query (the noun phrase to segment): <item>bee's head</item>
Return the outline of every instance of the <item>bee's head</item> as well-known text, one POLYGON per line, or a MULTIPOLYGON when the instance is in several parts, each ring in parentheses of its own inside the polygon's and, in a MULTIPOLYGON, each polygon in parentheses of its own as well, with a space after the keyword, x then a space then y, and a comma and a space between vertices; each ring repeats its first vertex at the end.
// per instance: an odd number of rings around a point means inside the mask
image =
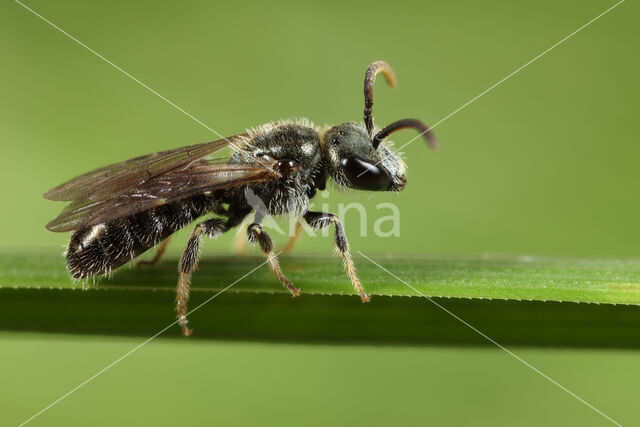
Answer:
POLYGON ((340 185, 356 189, 374 191, 400 191, 406 186, 406 166, 402 159, 391 151, 384 145, 380 145, 377 149, 373 147, 367 132, 363 126, 353 123, 345 123, 329 129, 324 135, 324 151, 327 170, 332 179, 340 185))
POLYGON ((373 87, 377 73, 382 72, 390 86, 395 86, 396 82, 395 76, 389 65, 382 61, 376 61, 369 66, 365 75, 364 96, 365 94, 364 126, 353 123, 345 123, 328 129, 323 135, 324 151, 324 159, 327 170, 332 179, 341 185, 356 189, 375 191, 401 191, 406 185, 406 166, 402 159, 383 143, 384 139, 397 130, 408 128, 414 128, 419 131, 421 136, 425 137, 430 147, 435 148, 436 144, 435 138, 427 126, 419 120, 413 119, 405 119, 394 122, 378 131, 374 129, 372 114, 373 100, 373 87))

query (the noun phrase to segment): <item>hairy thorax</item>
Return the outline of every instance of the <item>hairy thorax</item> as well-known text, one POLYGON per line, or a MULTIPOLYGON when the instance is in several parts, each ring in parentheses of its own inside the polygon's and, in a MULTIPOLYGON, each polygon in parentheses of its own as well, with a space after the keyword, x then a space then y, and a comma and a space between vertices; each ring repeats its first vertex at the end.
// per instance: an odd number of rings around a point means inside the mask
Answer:
POLYGON ((296 166, 295 172, 287 173, 277 180, 260 183, 253 183, 233 190, 241 194, 249 206, 259 213, 267 215, 278 215, 288 213, 302 213, 307 210, 310 198, 315 192, 313 184, 320 171, 321 161, 321 140, 318 132, 311 123, 305 120, 297 121, 284 121, 267 124, 249 132, 241 147, 232 157, 231 162, 254 162, 258 159, 272 159, 284 161, 293 161, 296 166))

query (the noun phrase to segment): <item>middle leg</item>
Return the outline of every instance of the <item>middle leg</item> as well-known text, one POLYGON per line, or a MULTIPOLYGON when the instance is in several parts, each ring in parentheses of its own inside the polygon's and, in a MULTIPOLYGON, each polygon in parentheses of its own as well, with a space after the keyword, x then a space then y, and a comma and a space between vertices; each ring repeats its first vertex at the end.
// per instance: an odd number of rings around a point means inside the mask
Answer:
POLYGON ((264 255, 271 270, 278 279, 291 293, 294 298, 300 295, 300 290, 293 285, 291 281, 289 281, 283 273, 280 267, 277 255, 273 253, 273 242, 269 234, 264 231, 260 223, 254 222, 247 228, 248 239, 250 243, 258 243, 260 248, 264 255))
POLYGON ((295 246, 297 242, 301 236, 303 231, 303 227, 301 222, 298 220, 296 223, 295 231, 293 236, 291 236, 289 240, 285 246, 282 250, 283 253, 287 253, 291 251, 295 246))

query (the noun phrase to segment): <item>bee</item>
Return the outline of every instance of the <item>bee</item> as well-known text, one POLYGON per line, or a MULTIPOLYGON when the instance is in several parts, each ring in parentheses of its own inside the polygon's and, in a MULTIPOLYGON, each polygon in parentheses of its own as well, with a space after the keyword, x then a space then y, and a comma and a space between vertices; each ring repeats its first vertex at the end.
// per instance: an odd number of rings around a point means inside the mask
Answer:
POLYGON ((138 157, 84 174, 45 193, 48 200, 70 202, 58 217, 47 224, 46 229, 56 232, 73 232, 65 253, 68 269, 74 279, 84 279, 109 273, 159 244, 157 255, 150 263, 155 263, 162 254, 171 235, 201 217, 211 215, 209 219, 197 223, 190 235, 179 261, 176 300, 177 319, 185 336, 193 332, 187 325, 187 307, 192 275, 197 266, 203 237, 215 238, 241 224, 250 213, 256 215, 247 229, 248 242, 258 245, 274 275, 295 297, 301 293, 281 270, 272 239, 261 225, 266 215, 296 214, 313 228, 320 230, 333 225, 335 246, 342 259, 347 274, 363 303, 370 300, 357 275, 341 220, 333 213, 309 211, 310 202, 318 190, 324 190, 329 179, 340 187, 372 191, 402 191, 406 185, 407 166, 384 140, 392 133, 405 128, 415 128, 433 149, 437 141, 428 126, 416 119, 400 119, 381 129, 375 129, 372 114, 374 85, 377 73, 381 72, 390 87, 396 86, 396 77, 390 66, 383 61, 376 61, 366 69, 364 84, 364 124, 349 122, 333 126, 316 127, 306 119, 277 121, 219 140, 138 157), (213 157, 224 148, 232 148, 231 156, 213 157))

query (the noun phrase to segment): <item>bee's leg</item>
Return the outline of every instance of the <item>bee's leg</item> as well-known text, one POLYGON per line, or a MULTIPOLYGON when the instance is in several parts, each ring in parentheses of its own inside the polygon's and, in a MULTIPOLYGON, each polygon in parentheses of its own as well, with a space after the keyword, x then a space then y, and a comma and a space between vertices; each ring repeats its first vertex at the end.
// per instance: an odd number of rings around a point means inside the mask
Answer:
POLYGON ((182 329, 183 335, 187 336, 191 334, 192 330, 187 327, 188 322, 186 317, 192 273, 196 268, 199 260, 201 239, 203 234, 212 238, 216 238, 233 226, 230 219, 226 221, 218 218, 214 218, 198 224, 191 233, 181 257, 178 268, 179 275, 177 287, 176 306, 178 320, 182 329))
POLYGON ((343 260, 346 272, 359 295, 360 295, 362 302, 368 302, 371 297, 364 290, 356 274, 356 269, 350 254, 348 242, 341 222, 338 217, 330 213, 308 211, 304 214, 304 218, 311 227, 320 230, 325 228, 331 224, 334 224, 335 241, 335 245, 343 260))
POLYGON ((278 279, 291 293, 295 297, 300 295, 300 290, 291 283, 281 271, 277 256, 273 252, 273 242, 271 238, 262 228, 261 224, 254 222, 247 228, 248 240, 251 243, 258 243, 264 255, 271 270, 278 279))
POLYGON ((142 260, 138 261, 137 266, 139 267, 143 265, 147 265, 152 266, 159 262, 162 257, 166 251, 169 242, 172 237, 168 237, 162 241, 159 245, 155 255, 151 260, 142 260))
MULTIPOLYGON (((233 253, 237 255, 242 255, 240 256, 246 255, 247 249, 247 236, 245 227, 239 227, 237 232, 234 238, 233 245, 233 253)), ((248 221, 247 224, 248 226, 248 221)))
POLYGON ((285 246, 282 251, 283 253, 287 253, 291 251, 294 247, 301 236, 303 231, 303 228, 301 222, 297 221, 295 230, 294 234, 289 240, 285 246))

